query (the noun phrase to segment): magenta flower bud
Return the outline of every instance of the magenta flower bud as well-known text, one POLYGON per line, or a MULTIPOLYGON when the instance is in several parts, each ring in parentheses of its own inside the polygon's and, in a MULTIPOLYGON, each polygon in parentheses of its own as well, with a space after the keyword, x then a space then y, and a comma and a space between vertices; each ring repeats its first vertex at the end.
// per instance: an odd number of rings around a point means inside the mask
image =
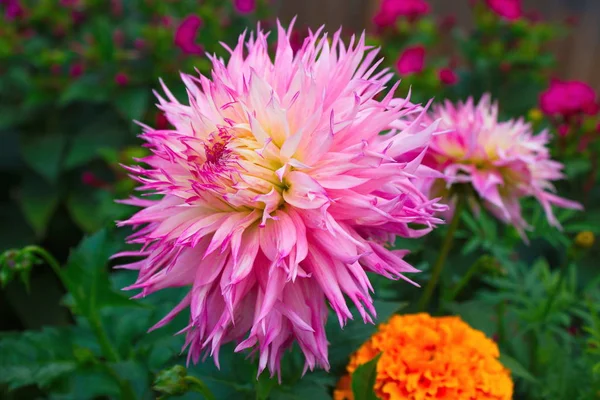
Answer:
POLYGON ((459 82, 458 81, 458 77, 456 73, 450 68, 443 68, 439 70, 438 75, 439 79, 443 84, 448 85, 454 85, 459 82))
POLYGON ((517 20, 522 17, 523 13, 521 4, 521 0, 486 0, 488 7, 495 13, 499 16, 509 21, 513 21, 517 20))
POLYGON ((395 64, 400 75, 408 75, 416 73, 420 73, 424 69, 425 49, 422 45, 416 45, 418 46, 409 47, 404 50, 395 64))
POLYGON ((143 50, 146 46, 146 44, 145 40, 140 38, 136 38, 134 41, 134 47, 139 50, 143 50))
POLYGON ((77 63, 72 64, 69 69, 69 74, 72 78, 76 78, 82 75, 84 71, 84 65, 79 62, 75 62, 77 63))
POLYGON ((202 24, 201 18, 195 15, 189 15, 181 22, 176 31, 174 41, 175 45, 181 49, 186 54, 203 54, 203 47, 196 43, 196 36, 202 24))
POLYGON ((237 12, 241 14, 248 14, 253 13, 256 9, 256 0, 233 0, 234 7, 237 12))
POLYGON ((120 86, 124 86, 128 85, 129 81, 129 78, 127 74, 123 72, 118 72, 115 76, 115 83, 120 86))

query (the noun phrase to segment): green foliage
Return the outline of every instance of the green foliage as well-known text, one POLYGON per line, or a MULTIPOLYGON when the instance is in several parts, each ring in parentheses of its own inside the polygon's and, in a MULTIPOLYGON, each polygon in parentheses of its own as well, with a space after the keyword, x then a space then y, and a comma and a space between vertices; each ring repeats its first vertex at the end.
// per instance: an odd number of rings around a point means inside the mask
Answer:
POLYGON ((377 364, 381 355, 379 354, 370 361, 359 366, 352 375, 352 391, 355 399, 366 400, 376 400, 377 398, 373 389, 377 374, 377 364))

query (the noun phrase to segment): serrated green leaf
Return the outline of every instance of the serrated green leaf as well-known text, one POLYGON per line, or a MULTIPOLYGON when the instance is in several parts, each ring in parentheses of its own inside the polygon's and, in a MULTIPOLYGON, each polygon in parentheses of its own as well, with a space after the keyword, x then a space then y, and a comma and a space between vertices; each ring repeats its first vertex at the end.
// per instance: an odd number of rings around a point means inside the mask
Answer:
POLYGON ((374 388, 377 372, 377 364, 381 356, 381 353, 368 362, 359 366, 352 375, 352 389, 355 400, 377 400, 377 397, 374 392, 374 388))
POLYGON ((521 378, 533 383, 537 382, 537 379, 522 365, 518 361, 511 357, 505 354, 500 354, 500 361, 506 368, 510 369, 513 375, 517 377, 521 378))
POLYGON ((61 170, 62 159, 66 143, 66 139, 64 135, 59 133, 53 133, 44 135, 22 135, 20 144, 22 156, 28 165, 36 172, 45 178, 50 182, 56 182, 61 170))
POLYGON ((87 315, 101 308, 108 307, 143 307, 139 303, 131 300, 126 296, 111 289, 107 268, 108 258, 120 249, 120 240, 111 236, 106 230, 102 230, 97 233, 82 240, 78 247, 71 253, 66 266, 62 271, 70 292, 74 297, 78 308, 77 312, 82 315, 87 315))
POLYGON ((0 339, 0 383, 8 384, 11 389, 29 385, 35 385, 42 388, 47 387, 59 379, 71 373, 78 367, 74 355, 69 330, 63 329, 47 328, 41 331, 28 331, 18 334, 4 335, 0 339))

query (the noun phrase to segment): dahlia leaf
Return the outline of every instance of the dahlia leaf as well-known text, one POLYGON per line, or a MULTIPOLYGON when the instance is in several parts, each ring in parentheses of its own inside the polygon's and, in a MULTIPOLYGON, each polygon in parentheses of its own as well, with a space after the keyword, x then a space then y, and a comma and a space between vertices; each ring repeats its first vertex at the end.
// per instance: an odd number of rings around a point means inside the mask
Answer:
MULTIPOLYGON (((327 332, 335 332, 336 341, 332 341, 329 351, 329 357, 332 370, 335 371, 344 368, 347 364, 350 354, 360 347, 372 334, 376 332, 376 326, 371 324, 365 324, 358 320, 352 321, 342 330, 339 330, 339 325, 336 318, 331 314, 327 324, 327 332)), ((375 300, 374 305, 377 310, 377 324, 387 321, 392 316, 408 305, 404 302, 392 302, 375 300)))
POLYGON ((113 290, 110 285, 107 265, 109 256, 119 249, 118 240, 111 238, 106 230, 102 230, 97 233, 82 240, 79 246, 71 253, 67 265, 63 270, 63 275, 69 290, 75 300, 76 311, 82 315, 88 315, 104 307, 132 307, 143 306, 136 302, 132 302, 128 297, 113 290))
POLYGON ((55 211, 59 201, 59 196, 58 189, 50 185, 37 176, 29 175, 25 179, 21 188, 20 197, 20 203, 21 209, 30 226, 34 229, 37 237, 43 237, 49 222, 55 211))
POLYGON ((82 166, 95 159, 99 158, 103 149, 117 149, 125 143, 126 139, 126 130, 122 123, 114 113, 104 113, 97 116, 94 121, 83 126, 81 131, 69 138, 69 145, 65 157, 63 166, 66 170, 82 166))
POLYGON ((10 389, 15 389, 23 386, 36 385, 42 388, 49 386, 57 380, 75 371, 78 365, 73 354, 71 338, 68 331, 51 328, 47 328, 41 331, 27 331, 17 335, 11 334, 0 336, 0 384, 8 384, 10 389))
POLYGON ((136 120, 141 120, 148 107, 150 98, 149 93, 145 88, 128 88, 121 91, 121 94, 116 98, 115 105, 118 110, 127 121, 136 120))
POLYGON ((352 375, 352 391, 355 399, 360 400, 377 400, 377 397, 374 392, 375 381, 377 374, 377 364, 381 355, 381 353, 365 364, 360 365, 352 375))
POLYGON ((513 375, 517 377, 521 378, 533 383, 537 382, 537 379, 521 364, 515 359, 505 354, 500 354, 500 361, 506 368, 510 369, 513 375))
POLYGON ((20 144, 22 156, 27 164, 36 172, 50 182, 56 182, 60 172, 63 155, 66 145, 66 137, 60 133, 51 133, 42 135, 23 135, 20 144))
POLYGON ((78 101, 83 100, 87 102, 102 102, 106 100, 109 94, 106 85, 102 84, 100 77, 92 75, 87 75, 74 80, 63 92, 58 100, 58 104, 62 106, 78 101))

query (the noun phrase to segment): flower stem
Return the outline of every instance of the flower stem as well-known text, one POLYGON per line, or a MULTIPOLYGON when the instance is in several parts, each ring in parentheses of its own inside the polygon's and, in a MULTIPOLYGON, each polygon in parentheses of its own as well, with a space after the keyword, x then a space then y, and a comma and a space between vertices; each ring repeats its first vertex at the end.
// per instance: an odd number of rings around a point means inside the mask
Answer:
POLYGON ((216 399, 214 395, 206 385, 202 381, 195 377, 188 374, 184 379, 186 382, 190 384, 190 391, 196 392, 202 394, 206 400, 214 400, 216 399))
POLYGON ((445 300, 446 302, 450 302, 454 300, 462 290, 470 281, 474 274, 479 270, 480 266, 480 259, 472 264, 452 291, 445 300))
MULTIPOLYGON (((95 308, 84 314, 88 321, 93 332, 101 348, 103 354, 107 361, 112 362, 119 362, 121 359, 116 349, 110 341, 107 333, 101 321, 100 316, 95 308)), ((58 261, 47 251, 39 246, 32 245, 24 248, 23 251, 38 255, 50 266, 62 283, 66 291, 71 293, 76 303, 80 303, 79 297, 75 292, 71 292, 68 282, 58 261)), ((120 387, 121 391, 121 398, 127 400, 132 400, 136 398, 130 383, 120 377, 109 365, 104 365, 108 372, 116 381, 120 387)), ((81 309, 78 304, 77 308, 81 309)))
POLYGON ((432 275, 418 303, 418 311, 424 311, 429 304, 432 295, 436 287, 451 246, 460 221, 460 217, 465 201, 464 196, 459 193, 453 216, 444 239, 437 259, 432 269, 432 275))

